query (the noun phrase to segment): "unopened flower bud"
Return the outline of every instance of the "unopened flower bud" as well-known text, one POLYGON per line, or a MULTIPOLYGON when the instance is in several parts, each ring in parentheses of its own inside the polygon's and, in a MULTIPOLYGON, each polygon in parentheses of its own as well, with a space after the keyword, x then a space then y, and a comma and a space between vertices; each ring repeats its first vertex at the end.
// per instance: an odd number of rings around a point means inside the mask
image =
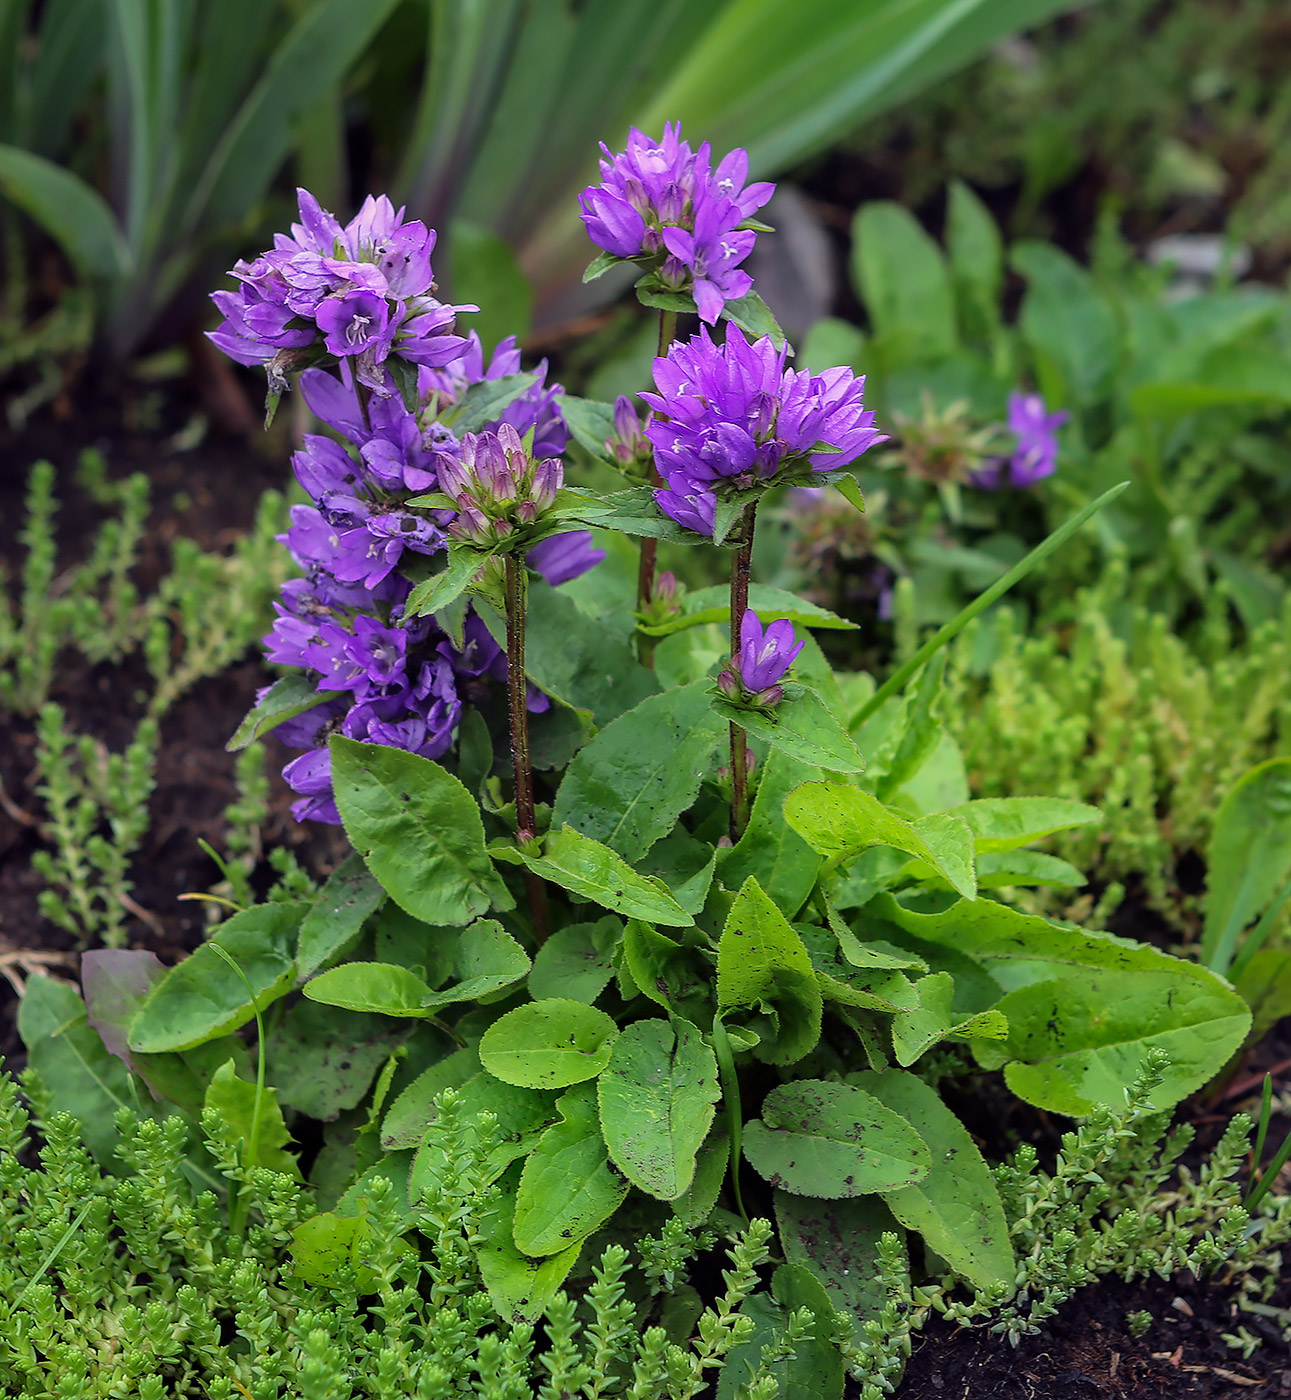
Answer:
POLYGON ((663 571, 655 580, 653 592, 653 598, 665 604, 673 604, 677 598, 678 588, 677 579, 671 571, 663 571))
POLYGON ((774 684, 756 693, 750 697, 750 703, 759 708, 772 708, 780 703, 784 695, 783 687, 778 684, 774 684))
POLYGON ((718 687, 728 699, 736 700, 740 697, 742 690, 739 680, 730 668, 726 668, 719 675, 717 679, 718 687))
POLYGON ((535 467, 530 495, 539 512, 548 509, 554 502, 559 491, 563 485, 563 468, 559 459, 549 458, 538 462, 535 467))
POLYGON ((537 522, 538 514, 538 509, 532 500, 525 500, 520 502, 516 509, 515 515, 518 522, 523 525, 531 525, 537 522))

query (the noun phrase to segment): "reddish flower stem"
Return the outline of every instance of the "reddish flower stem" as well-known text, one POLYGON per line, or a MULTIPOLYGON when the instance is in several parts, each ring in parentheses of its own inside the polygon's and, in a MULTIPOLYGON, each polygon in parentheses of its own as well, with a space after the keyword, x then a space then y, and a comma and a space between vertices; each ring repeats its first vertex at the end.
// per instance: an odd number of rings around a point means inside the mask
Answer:
MULTIPOLYGON (((527 589, 525 566, 509 554, 505 558, 505 578, 509 716, 515 790, 518 840, 522 846, 535 839, 537 832, 529 742, 525 663, 525 632, 527 589)), ((541 946, 548 934, 548 916, 545 886, 540 876, 526 869, 525 880, 535 941, 541 946)))
MULTIPOLYGON (((746 507, 738 527, 738 543, 732 556, 730 583, 730 645, 732 657, 738 656, 742 621, 747 610, 757 503, 755 499, 746 507)), ((738 842, 746 827, 748 819, 748 761, 746 732, 740 725, 730 722, 730 763, 732 786, 730 833, 732 842, 738 842)))
MULTIPOLYGON (((637 604, 638 611, 644 610, 653 598, 658 548, 658 539, 648 538, 642 541, 639 553, 637 604)), ((675 338, 677 315, 676 311, 660 310, 657 356, 663 357, 675 338)), ((653 668, 655 639, 642 635, 640 639, 640 659, 643 665, 653 668)), ((657 470, 651 467, 651 486, 657 489, 664 483, 657 470)))

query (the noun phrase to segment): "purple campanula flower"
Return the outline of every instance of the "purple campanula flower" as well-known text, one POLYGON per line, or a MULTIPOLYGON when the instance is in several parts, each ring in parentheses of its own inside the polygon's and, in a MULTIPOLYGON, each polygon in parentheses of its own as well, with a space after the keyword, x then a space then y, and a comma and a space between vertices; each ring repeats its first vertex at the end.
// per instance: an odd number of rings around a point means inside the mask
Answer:
POLYGON ((511 424, 499 423, 496 432, 466 433, 457 448, 438 457, 438 473, 441 490, 456 502, 457 516, 447 528, 452 537, 479 545, 490 545, 509 538, 518 528, 535 526, 554 502, 563 482, 563 468, 558 458, 535 460, 526 449, 518 432, 511 424))
POLYGON ((712 514, 705 497, 721 486, 742 492, 787 476, 795 478, 847 465, 876 443, 886 440, 863 405, 864 379, 841 367, 817 375, 785 368, 786 348, 776 349, 768 336, 751 343, 732 325, 722 346, 715 345, 706 328, 687 342, 674 343, 666 356, 653 362, 657 392, 641 395, 656 413, 644 430, 655 448, 655 462, 667 488, 655 494, 662 509, 690 529, 699 528, 677 511, 702 518, 712 514))
POLYGON ((739 227, 770 199, 775 187, 767 182, 744 187, 749 162, 743 149, 731 152, 713 172, 709 145, 705 142, 694 152, 680 136, 680 124, 670 123, 658 144, 633 127, 624 151, 613 155, 602 142, 601 183, 584 190, 580 197, 583 222, 593 243, 617 257, 642 262, 657 275, 659 289, 691 292, 702 320, 714 324, 725 302, 745 295, 752 286, 751 278, 737 267, 752 249, 756 232, 739 227))
MULTIPOLYGON (((1058 447, 1056 430, 1069 420, 1070 414, 1064 410, 1048 415, 1043 397, 1037 393, 1029 394, 1013 393, 1009 395, 1007 428, 1016 437, 1016 445, 1008 463, 1007 484, 1024 490, 1055 472, 1058 447)), ((993 491, 1006 484, 1003 459, 994 459, 972 475, 973 484, 993 491)))
POLYGON ((283 370, 324 354, 353 363, 357 380, 383 397, 394 392, 383 365, 392 352, 417 365, 443 366, 459 355, 466 342, 452 331, 457 313, 479 308, 447 305, 436 300, 430 258, 436 234, 419 221, 406 222, 386 197, 368 198, 354 219, 343 228, 307 191, 299 190, 300 223, 292 225, 291 235, 276 234, 273 248, 251 261, 238 261, 233 270, 239 290, 212 294, 225 320, 209 337, 238 363, 266 365, 275 381, 282 378, 283 370))
POLYGON ((683 526, 699 534, 713 536, 717 500, 715 493, 696 483, 683 472, 678 470, 669 478, 666 487, 655 492, 656 501, 665 514, 683 526))
POLYGON ((805 645, 805 641, 797 641, 792 624, 786 620, 773 621, 764 629, 755 612, 750 609, 745 612, 740 629, 740 647, 718 679, 719 686, 727 697, 761 708, 773 707, 783 698, 783 689, 780 683, 805 645))
POLYGON ((539 572, 550 586, 559 586, 588 572, 606 557, 605 551, 594 546, 591 531, 580 530, 549 536, 528 552, 527 559, 528 565, 539 572))

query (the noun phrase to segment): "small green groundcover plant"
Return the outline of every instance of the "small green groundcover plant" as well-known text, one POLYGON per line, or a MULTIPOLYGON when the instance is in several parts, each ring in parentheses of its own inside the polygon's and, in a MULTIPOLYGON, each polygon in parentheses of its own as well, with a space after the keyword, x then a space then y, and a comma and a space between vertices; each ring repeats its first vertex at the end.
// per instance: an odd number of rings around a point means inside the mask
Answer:
MULTIPOLYGON (((115 949, 85 955, 84 996, 33 980, 21 1016, 32 1064, 61 1103, 74 1094, 97 1157, 111 1165, 102 1094, 141 1095, 203 1124, 213 1146, 185 1170, 233 1174, 232 1235, 264 1250, 292 1239, 298 1285, 412 1288, 426 1275, 414 1229, 435 1240, 430 1303, 381 1301, 393 1372, 416 1317, 456 1356, 491 1308, 506 1326, 477 1353, 496 1395, 522 1394, 523 1330, 545 1317, 547 1393, 695 1394, 724 1356, 722 1395, 766 1398, 815 1375, 821 1395, 840 1395, 847 1363, 877 1392, 901 1366, 905 1275, 953 1277, 1000 1307, 1039 1261, 1054 1295, 1079 1275, 1065 1176, 1001 1182, 938 1089, 947 1075, 1001 1071, 1007 1091, 1040 1108, 1107 1126, 1127 1108, 1164 1112, 1214 1077, 1250 1031, 1248 1005, 1215 971, 1141 944, 1023 912, 993 893, 1080 878, 1036 843, 1099 820, 1088 805, 1046 795, 970 801, 947 780, 955 750, 937 714, 947 641, 1091 517, 1118 488, 1085 506, 877 686, 869 675, 834 673, 809 632, 846 621, 749 577, 760 502, 785 485, 828 487, 864 507, 847 464, 882 438, 851 370, 791 371, 783 338, 742 270, 770 187, 745 185, 742 152, 713 164, 670 127, 658 144, 637 133, 582 198, 586 227, 602 249, 588 275, 635 263, 639 299, 660 313, 651 413, 566 396, 502 344, 490 365, 434 293, 431 232, 374 199, 344 228, 302 191, 300 224, 238 273, 215 342, 268 374, 270 411, 293 380, 335 436, 308 436, 293 465, 313 504, 295 507, 286 540, 303 574, 285 585, 268 655, 292 671, 264 692, 233 744, 272 730, 301 753, 285 769, 301 818, 342 823, 355 851, 318 890, 235 910, 193 956, 167 970, 151 954, 115 949), (714 1230, 741 1234, 725 1285, 673 1292, 654 1331, 619 1296, 627 1247, 666 1282, 714 1230), (726 550, 730 582, 686 591, 658 565, 659 545, 726 550), (617 467, 630 483, 612 494, 566 484, 562 459, 571 435, 600 476, 617 467), (322 1122, 308 1177, 320 1214, 304 1218, 289 1141, 322 1122), (565 1281, 579 1281, 597 1328, 578 1336, 565 1281), (784 1262, 768 1295, 749 1296, 767 1250, 784 1262), (254 1020, 259 1038, 254 1071, 238 1032, 254 1020), (700 335, 675 339, 681 312, 700 315, 700 335), (609 1354, 634 1358, 605 1382, 609 1354), (246 1227, 254 1196, 265 1226, 246 1227)), ((302 1394, 322 1394, 378 1341, 308 1303, 287 1323, 273 1310, 229 1304, 284 1368, 299 1347, 302 1394)), ((1106 1256, 1122 1260, 1140 1242, 1124 1215, 1106 1256)), ((231 1290, 259 1283, 211 1259, 231 1290)), ((454 1393, 451 1381, 418 1379, 424 1395, 454 1393)))

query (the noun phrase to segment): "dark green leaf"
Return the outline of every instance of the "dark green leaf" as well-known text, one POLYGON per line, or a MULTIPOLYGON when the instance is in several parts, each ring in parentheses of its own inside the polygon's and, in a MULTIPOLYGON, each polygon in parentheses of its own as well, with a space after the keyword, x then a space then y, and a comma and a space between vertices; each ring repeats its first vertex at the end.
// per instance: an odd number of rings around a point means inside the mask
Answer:
POLYGON ((581 446, 598 459, 610 460, 606 444, 617 436, 614 421, 614 405, 565 394, 560 400, 560 412, 572 435, 581 446))
POLYGON ((711 1020, 712 964, 695 949, 681 945, 643 922, 632 920, 627 923, 623 948, 624 961, 631 978, 640 993, 675 1015, 706 1026, 711 1020))
POLYGON ((719 854, 719 870, 724 886, 736 890, 752 874, 775 904, 792 917, 810 896, 823 860, 784 820, 783 807, 788 794, 803 783, 821 778, 817 766, 806 764, 781 749, 773 748, 763 765, 747 827, 736 846, 719 854))
POLYGON ((99 194, 76 174, 33 153, 6 145, 0 145, 0 194, 39 223, 61 247, 81 275, 88 279, 121 280, 132 271, 132 257, 114 213, 99 194))
POLYGON ((708 702, 709 682, 701 681, 649 697, 602 729, 573 759, 558 790, 552 818, 553 826, 568 825, 610 847, 630 863, 639 860, 652 845, 676 826, 679 816, 691 807, 725 731, 710 714, 708 702))
POLYGON ((494 347, 507 335, 514 335, 522 342, 531 329, 534 301, 534 290, 509 243, 493 231, 465 220, 455 219, 451 225, 448 243, 449 265, 449 283, 454 302, 479 305, 480 312, 472 314, 469 326, 477 332, 486 352, 494 347))
POLYGON ((473 1252, 486 1288, 499 1317, 514 1323, 534 1323, 540 1318, 566 1279, 581 1253, 582 1240, 547 1257, 531 1258, 521 1253, 514 1243, 514 1222, 517 1204, 516 1194, 504 1191, 498 1206, 484 1218, 481 1229, 481 1237, 473 1252))
POLYGON ((283 1104, 317 1119, 332 1121, 342 1112, 355 1108, 367 1093, 379 1069, 406 1034, 406 1027, 380 1017, 345 1013, 304 999, 292 1005, 266 1036, 267 1074, 283 1104))
POLYGON ((584 284, 597 280, 612 268, 625 261, 620 256, 607 251, 601 251, 588 265, 583 274, 582 279, 584 284))
POLYGON ((342 953, 358 936, 367 917, 377 909, 385 898, 385 891, 367 871, 358 853, 351 853, 333 872, 302 922, 299 933, 296 959, 298 977, 308 977, 325 963, 342 953))
POLYGON ((525 951, 496 920, 479 920, 459 932, 451 961, 456 982, 424 997, 422 1007, 433 1008, 482 998, 518 982, 530 972, 531 962, 525 951))
POLYGON ((449 546, 447 566, 441 571, 427 578, 415 586, 405 606, 406 616, 413 617, 434 613, 450 605, 464 593, 489 557, 487 553, 479 551, 466 544, 456 542, 449 546))
POLYGON ((737 325, 749 338, 754 340, 769 336, 777 349, 784 345, 786 340, 784 332, 768 306, 756 292, 750 292, 742 297, 725 301, 720 315, 737 325))

